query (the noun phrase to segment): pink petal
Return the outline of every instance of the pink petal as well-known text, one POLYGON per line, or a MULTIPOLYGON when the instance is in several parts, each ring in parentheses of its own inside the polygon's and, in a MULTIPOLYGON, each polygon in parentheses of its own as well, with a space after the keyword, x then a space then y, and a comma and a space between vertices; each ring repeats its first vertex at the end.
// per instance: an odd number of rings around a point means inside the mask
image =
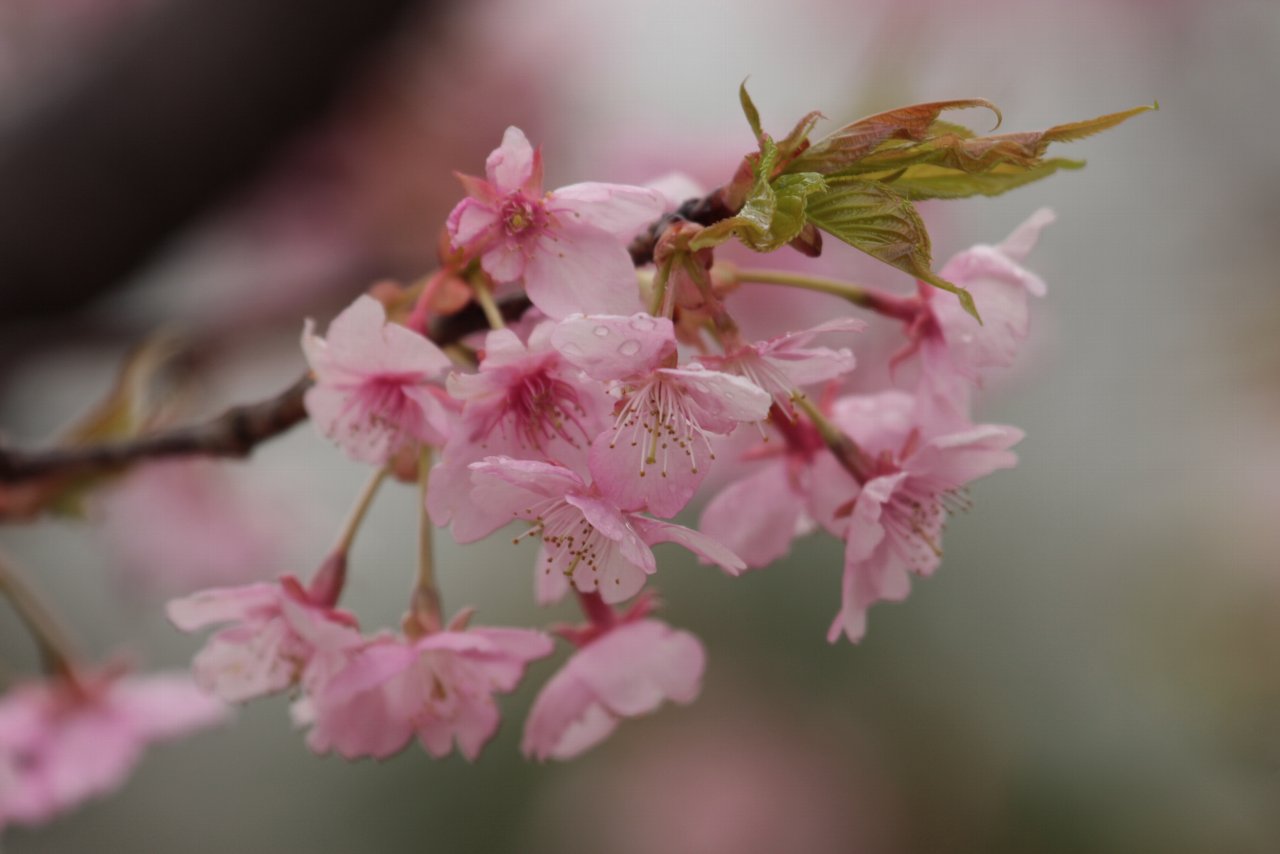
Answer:
POLYGON ((905 566, 886 543, 886 532, 881 520, 885 504, 907 475, 899 473, 891 476, 873 479, 864 486, 855 502, 846 537, 845 562, 842 583, 842 607, 828 632, 827 640, 833 644, 842 632, 853 642, 857 642, 865 635, 867 609, 877 601, 904 598, 910 588, 905 566))
POLYGON ((535 591, 535 601, 540 605, 544 606, 553 604, 562 600, 569 590, 570 582, 568 578, 562 571, 558 571, 552 564, 545 542, 540 546, 535 566, 537 567, 534 575, 535 591))
POLYGON ((535 173, 534 151, 524 133, 517 127, 511 126, 506 129, 500 146, 490 153, 486 161, 486 173, 490 184, 503 194, 522 190, 535 173))
POLYGON ((967 431, 938 437, 928 442, 904 465, 913 476, 925 478, 947 490, 956 489, 999 470, 1014 467, 1018 458, 1009 448, 1021 441, 1026 434, 1017 428, 1000 425, 982 425, 967 431))
POLYGON ((551 758, 564 760, 578 755, 604 740, 617 727, 618 719, 607 712, 597 700, 593 691, 567 666, 556 673, 546 684, 534 702, 526 722, 521 748, 526 756, 540 760, 551 758))
POLYGON ((866 452, 874 458, 884 452, 897 453, 917 426, 916 398, 908 393, 895 390, 865 395, 849 395, 836 400, 831 409, 830 418, 866 452))
POLYGON ((292 685, 297 674, 297 663, 289 654, 290 633, 282 620, 276 619, 262 623, 242 625, 220 631, 211 637, 193 659, 192 667, 196 682, 201 689, 229 703, 239 703, 285 690, 292 685))
POLYGON ((571 315, 556 325, 551 335, 552 345, 572 364, 598 380, 620 379, 650 372, 676 351, 675 336, 672 321, 641 312, 628 316, 606 315, 571 315))
POLYGON ((589 466, 596 485, 616 505, 626 510, 646 509, 657 516, 670 517, 680 512, 691 499, 709 472, 710 452, 702 446, 693 450, 701 456, 690 461, 683 449, 668 447, 672 444, 666 436, 659 437, 657 462, 648 462, 651 440, 650 434, 640 430, 621 434, 615 440, 615 431, 609 428, 593 442, 589 454, 589 466), (669 461, 663 459, 664 452, 669 454, 669 461))
POLYGON ((223 721, 228 717, 228 708, 199 689, 188 674, 172 674, 156 673, 143 676, 126 676, 113 683, 109 690, 111 706, 130 720, 136 732, 147 741, 172 739, 223 721))
POLYGON ((500 239, 481 255, 481 267, 497 283, 513 282, 525 275, 528 260, 524 246, 521 242, 508 239, 500 239))
POLYGON ((593 227, 562 227, 542 235, 524 270, 524 281, 530 301, 551 318, 562 318, 576 313, 628 315, 640 310, 639 290, 634 267, 623 241, 593 227))
POLYGON ((447 219, 446 226, 453 245, 458 248, 469 248, 472 243, 479 244, 486 240, 499 224, 500 216, 499 211, 491 204, 472 198, 465 198, 452 210, 447 219))
POLYGON ((700 426, 712 432, 727 435, 737 423, 764 420, 772 404, 772 397, 758 386, 746 379, 721 372, 707 370, 699 365, 693 364, 681 369, 660 369, 659 373, 680 383, 691 401, 701 409, 703 417, 699 419, 700 426))
POLYGON ((166 613, 170 621, 181 631, 191 632, 213 624, 241 621, 251 616, 268 613, 278 608, 281 600, 281 587, 275 583, 262 583, 235 587, 210 589, 167 602, 166 613))
POLYGON ((697 638, 654 620, 643 620, 618 626, 579 651, 546 685, 530 710, 521 749, 534 758, 570 759, 603 740, 613 731, 619 717, 632 717, 653 712, 666 698, 685 704, 695 699, 700 690, 706 656, 697 638))
POLYGON ((643 540, 651 546, 663 542, 669 542, 679 544, 703 559, 719 566, 730 574, 735 575, 746 569, 746 565, 741 558, 714 538, 694 530, 673 523, 640 517, 632 517, 632 524, 643 540))
MULTIPOLYGON (((1039 208, 1025 221, 1016 228, 997 248, 1006 255, 1016 261, 1023 261, 1034 247, 1043 228, 1056 221, 1056 215, 1050 208, 1039 208)), ((1034 296, 1044 296, 1044 291, 1031 290, 1034 296)))
POLYGON ((585 485, 580 476, 571 470, 547 462, 518 460, 508 457, 494 456, 470 464, 471 487, 470 504, 479 512, 453 517, 453 536, 460 543, 469 543, 485 537, 517 518, 528 518, 527 510, 541 501, 560 498, 570 491, 585 490, 585 485))
POLYGON ((549 194, 548 209, 562 219, 567 218, 575 225, 586 225, 625 240, 630 238, 661 216, 666 206, 666 199, 658 190, 628 185, 588 182, 562 187, 549 194))
POLYGON ((750 567, 757 568, 767 566, 787 554, 802 524, 804 496, 797 494, 789 478, 785 461, 775 459, 748 476, 732 482, 717 494, 705 507, 699 522, 699 529, 709 537, 722 543, 750 567))
POLYGON ((367 413, 350 403, 349 393, 342 389, 326 385, 315 385, 304 394, 304 405, 317 430, 323 435, 339 443, 342 448, 352 459, 376 465, 384 464, 395 449, 396 434, 387 428, 376 429, 368 423, 367 413))

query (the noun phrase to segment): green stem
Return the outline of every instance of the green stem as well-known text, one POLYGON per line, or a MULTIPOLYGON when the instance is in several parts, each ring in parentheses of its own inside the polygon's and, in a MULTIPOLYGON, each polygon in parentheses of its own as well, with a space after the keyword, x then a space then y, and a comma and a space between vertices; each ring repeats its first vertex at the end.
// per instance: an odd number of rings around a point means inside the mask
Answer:
POLYGON ((477 274, 471 277, 470 282, 476 301, 480 306, 491 329, 496 330, 505 328, 505 324, 500 310, 496 304, 486 278, 483 274, 477 274))
POLYGON ((733 281, 744 283, 778 285, 824 293, 845 299, 864 308, 873 308, 875 301, 868 289, 839 280, 793 273, 786 271, 746 269, 732 271, 733 281))
POLYGON ((75 678, 72 663, 75 659, 68 636, 51 612, 17 570, 11 560, 0 554, 0 591, 9 601, 25 625, 38 646, 47 669, 64 676, 75 678))
POLYGON ((668 258, 659 266, 653 282, 653 291, 650 308, 650 314, 656 317, 665 315, 665 309, 667 301, 667 294, 671 268, 674 260, 674 256, 668 258))
POLYGON ((693 256, 687 253, 680 253, 683 266, 697 286, 704 300, 704 308, 714 324, 716 334, 721 344, 727 351, 741 344, 741 337, 737 324, 729 314, 722 301, 716 294, 706 271, 693 256))
POLYGON ((443 624, 441 601, 435 577, 433 553, 433 524, 426 510, 426 500, 432 456, 431 447, 424 447, 419 458, 419 494, 420 514, 418 563, 416 580, 412 598, 412 611, 419 625, 428 633, 439 631, 443 624))
POLYGON ((834 424, 802 393, 795 393, 792 399, 795 405, 805 413, 837 460, 854 478, 859 484, 867 482, 868 474, 866 456, 854 441, 834 424))
POLYGON ((388 468, 380 468, 365 484, 349 514, 333 552, 345 554, 349 551, 375 497, 388 472, 388 468))

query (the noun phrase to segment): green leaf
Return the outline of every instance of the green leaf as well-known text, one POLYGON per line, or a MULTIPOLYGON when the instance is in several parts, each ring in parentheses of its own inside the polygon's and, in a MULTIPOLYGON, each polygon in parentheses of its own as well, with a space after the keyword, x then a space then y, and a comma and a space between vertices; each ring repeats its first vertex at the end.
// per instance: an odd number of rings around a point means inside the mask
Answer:
POLYGON ((807 199, 806 218, 822 230, 883 262, 941 289, 955 294, 966 311, 981 321, 971 296, 966 290, 939 277, 931 269, 931 248, 929 236, 923 222, 910 202, 884 184, 851 177, 842 177, 828 180, 828 189, 807 199))
POLYGON ((760 139, 763 135, 762 127, 759 113, 748 92, 745 85, 745 80, 740 84, 739 97, 743 111, 752 130, 756 138, 760 139))
POLYGON ((933 164, 973 174, 984 173, 1002 165, 1013 165, 1028 169, 1038 166, 1051 143, 1074 141, 1113 127, 1138 114, 1154 109, 1154 105, 1140 107, 1087 120, 1055 126, 1045 130, 980 137, 973 136, 965 130, 945 127, 945 123, 934 123, 937 131, 914 144, 881 146, 850 167, 846 172, 865 174, 901 168, 918 164, 933 164))
POLYGON ((736 236, 744 245, 758 252, 770 252, 782 247, 800 235, 806 224, 806 199, 827 187, 822 177, 814 173, 786 174, 769 181, 778 157, 778 148, 766 134, 762 139, 762 152, 755 171, 756 181, 738 214, 709 226, 690 242, 690 248, 696 250, 716 246, 736 236))
POLYGON ((900 139, 920 141, 927 138, 930 130, 940 113, 947 110, 981 107, 989 109, 996 115, 999 124, 1000 112, 994 105, 983 99, 961 99, 920 104, 899 108, 864 118, 843 127, 810 146, 786 168, 790 171, 810 171, 825 175, 839 173, 869 154, 887 140, 900 139))
POLYGON ((802 152, 810 147, 808 137, 818 120, 824 118, 823 114, 818 111, 812 111, 807 114, 797 123, 789 134, 777 143, 780 163, 786 165, 802 152))
POLYGON ((995 196, 1046 177, 1062 169, 1077 170, 1084 167, 1084 161, 1058 158, 1044 161, 1032 167, 1023 167, 1012 164, 1000 164, 986 172, 975 174, 932 164, 917 164, 880 177, 866 176, 890 185, 899 193, 910 200, 965 198, 978 195, 995 196))

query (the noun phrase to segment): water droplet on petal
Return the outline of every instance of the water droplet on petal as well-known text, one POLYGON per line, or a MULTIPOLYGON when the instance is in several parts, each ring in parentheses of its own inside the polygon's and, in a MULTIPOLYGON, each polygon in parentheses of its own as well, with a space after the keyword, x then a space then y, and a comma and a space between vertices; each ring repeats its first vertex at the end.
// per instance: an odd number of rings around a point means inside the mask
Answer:
POLYGON ((597 337, 604 338, 610 335, 610 330, 607 326, 601 325, 594 326, 593 332, 597 337))
POLYGON ((618 348, 618 353, 623 356, 628 357, 636 355, 640 350, 642 346, 638 340, 630 339, 621 344, 618 348))
POLYGON ((629 325, 634 329, 638 331, 650 331, 654 329, 656 325, 656 321, 651 316, 640 314, 632 317, 629 325))

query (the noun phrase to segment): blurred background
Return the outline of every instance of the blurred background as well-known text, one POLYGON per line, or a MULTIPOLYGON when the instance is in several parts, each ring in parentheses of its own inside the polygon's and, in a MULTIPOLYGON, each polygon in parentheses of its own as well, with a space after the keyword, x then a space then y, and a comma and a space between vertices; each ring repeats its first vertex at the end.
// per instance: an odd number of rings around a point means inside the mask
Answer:
MULTIPOLYGON (((550 187, 578 180, 641 181, 677 168, 714 187, 752 144, 735 95, 746 76, 767 128, 781 134, 811 108, 838 122, 907 102, 981 96, 1002 106, 1006 130, 1036 129, 1159 100, 1161 111, 1057 152, 1090 165, 1005 196, 926 207, 938 264, 972 242, 996 242, 1040 205, 1059 213, 1028 262, 1050 284, 1018 373, 985 395, 978 416, 1026 428, 1020 466, 975 487, 976 509, 951 524, 943 569, 902 604, 876 607, 863 644, 827 646, 823 634, 838 605, 840 545, 813 536, 782 563, 733 581, 673 550, 660 554, 666 619, 703 637, 710 661, 701 701, 630 723, 583 759, 564 765, 528 765, 517 753, 521 714, 560 659, 539 663, 480 762, 432 761, 416 748, 380 765, 311 756, 278 699, 244 707, 234 725, 151 751, 123 790, 38 829, 9 829, 0 845, 21 852, 495 851, 633 854, 975 852, 1274 852, 1280 850, 1280 399, 1279 170, 1271 163, 1280 123, 1270 109, 1280 77, 1280 8, 1271 0, 959 0, 796 0, 792 3, 560 0, 453 3, 437 0, 0 0, 0 434, 22 446, 47 441, 108 392, 127 353, 160 329, 187 342, 180 417, 193 418, 279 391, 304 369, 296 341, 304 315, 324 322, 377 278, 413 279, 434 265, 439 225, 460 194, 450 170, 476 172, 509 123, 543 145, 550 187)), ((83 646, 103 657, 123 649, 151 667, 184 667, 199 642, 168 627, 158 603, 198 586, 309 571, 322 557, 366 473, 302 425, 242 463, 151 466, 85 500, 81 518, 0 527, 0 546, 32 570, 83 646)), ((379 502, 355 549, 350 604, 367 626, 395 624, 410 580, 416 514, 411 490, 396 485, 379 502)), ((450 603, 477 602, 483 622, 537 624, 572 611, 538 612, 528 601, 531 552, 500 539, 463 549, 440 545, 443 590, 450 603)), ((7 610, 0 612, 0 679, 33 667, 30 645, 7 610)), ((912 283, 832 251, 824 269, 905 291, 912 283)), ((771 324, 835 310, 830 303, 791 296, 772 302, 771 324)))

